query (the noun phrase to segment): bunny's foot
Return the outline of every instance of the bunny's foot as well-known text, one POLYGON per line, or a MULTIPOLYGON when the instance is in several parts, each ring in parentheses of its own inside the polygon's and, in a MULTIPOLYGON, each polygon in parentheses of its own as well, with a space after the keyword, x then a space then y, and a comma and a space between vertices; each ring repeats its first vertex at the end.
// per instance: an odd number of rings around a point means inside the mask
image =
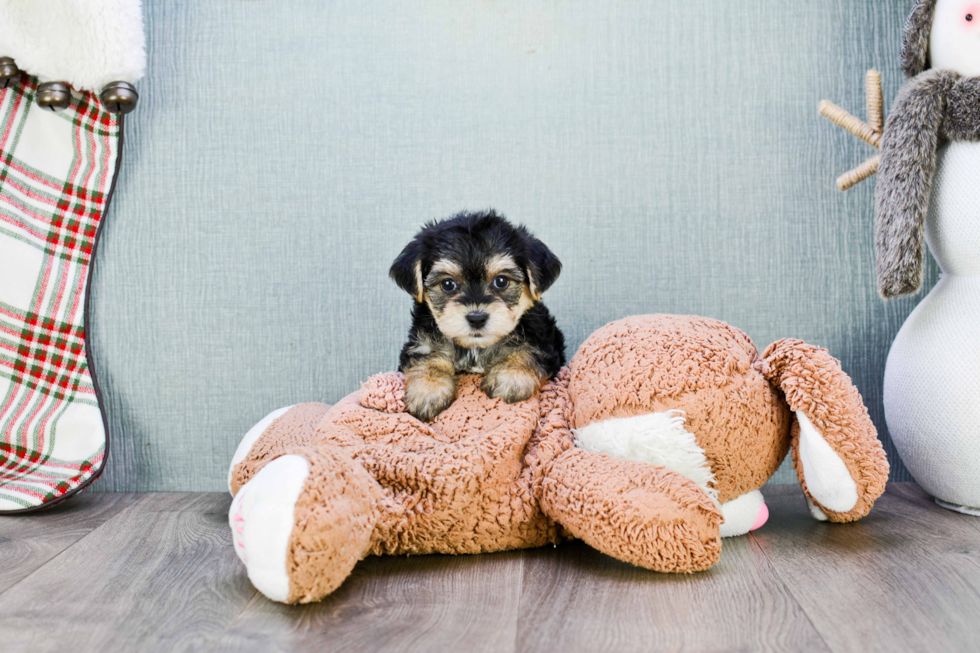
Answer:
POLYGON ((725 502, 721 507, 724 520, 719 529, 721 537, 725 538, 743 535, 760 528, 766 523, 769 517, 769 511, 762 494, 759 490, 754 490, 732 500, 725 502))
POLYGON ((228 482, 229 490, 233 496, 268 462, 290 448, 311 444, 317 426, 330 407, 324 404, 308 403, 282 408, 270 413, 249 430, 239 444, 233 457, 228 472, 228 482))
POLYGON ((301 450, 281 456, 267 463, 236 495, 229 510, 229 524, 232 530, 236 553, 246 566, 249 578, 255 587, 271 600, 287 603, 306 603, 320 600, 341 585, 358 561, 367 556, 378 515, 377 503, 382 490, 361 465, 342 452, 322 448, 301 450))

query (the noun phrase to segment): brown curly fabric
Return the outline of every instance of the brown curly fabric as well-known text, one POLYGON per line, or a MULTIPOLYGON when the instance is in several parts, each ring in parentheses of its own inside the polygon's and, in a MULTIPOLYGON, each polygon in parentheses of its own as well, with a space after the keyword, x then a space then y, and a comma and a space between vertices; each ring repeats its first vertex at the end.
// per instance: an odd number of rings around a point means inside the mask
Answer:
POLYGON ((558 540, 558 527, 542 513, 533 491, 544 462, 561 451, 539 446, 541 438, 536 439, 542 407, 555 403, 556 383, 548 384, 537 397, 513 404, 490 398, 479 389, 480 377, 470 375, 461 377, 456 401, 430 424, 422 423, 404 410, 404 381, 401 374, 381 374, 370 379, 357 394, 340 401, 321 424, 315 440, 319 447, 338 447, 365 467, 384 489, 373 554, 469 553, 537 546, 558 540), (384 406, 384 411, 366 406, 384 406))
POLYGON ((546 512, 565 526, 572 534, 598 550, 626 562, 657 571, 687 573, 705 570, 717 561, 721 551, 719 528, 722 518, 720 510, 704 491, 692 481, 663 467, 573 449, 561 455, 551 466, 543 481, 543 505, 546 512))
POLYGON ((716 320, 653 314, 612 322, 589 337, 567 367, 535 397, 511 405, 482 393, 479 376, 460 377, 457 400, 431 423, 422 423, 405 410, 403 375, 396 373, 378 374, 332 408, 310 404, 294 407, 269 427, 233 474, 236 489, 274 457, 292 452, 310 461, 310 473, 296 508, 289 555, 290 601, 317 601, 339 585, 359 558, 369 554, 478 553, 539 546, 571 535, 618 559, 658 571, 691 572, 710 567, 719 558, 721 512, 711 498, 691 480, 666 468, 574 448, 574 430, 605 419, 677 409, 686 412, 685 428, 694 435, 714 473, 722 503, 762 486, 780 464, 790 445, 791 408, 804 410, 847 463, 862 495, 857 508, 844 516, 825 511, 832 520, 843 521, 863 516, 882 489, 888 468, 859 395, 827 352, 792 340, 775 343, 762 359, 745 334, 716 320))
POLYGON ((764 353, 763 374, 781 389, 791 409, 802 411, 844 462, 857 486, 858 502, 847 514, 831 511, 810 496, 799 460, 798 448, 800 435, 799 426, 794 417, 791 437, 793 465, 805 493, 833 522, 851 522, 867 515, 876 499, 884 492, 890 469, 882 446, 859 393, 836 359, 825 349, 809 345, 799 340, 783 339, 770 345, 764 353))
POLYGON ((758 352, 746 334, 720 321, 697 317, 669 315, 632 316, 609 324, 594 332, 581 346, 571 363, 570 399, 574 405, 570 424, 575 428, 606 419, 677 409, 686 413, 685 429, 694 434, 712 467, 721 503, 761 487, 774 473, 787 453, 790 415, 784 402, 758 369, 758 352))
POLYGON ((231 492, 234 497, 241 487, 269 462, 282 455, 284 451, 309 444, 316 432, 317 427, 330 407, 320 403, 308 403, 297 405, 271 423, 253 445, 245 458, 233 468, 231 478, 231 492))
POLYGON ((309 475, 294 510, 295 525, 289 541, 287 557, 287 571, 290 591, 286 603, 306 603, 320 600, 342 584, 356 564, 368 554, 383 492, 369 473, 342 452, 325 448, 298 448, 285 451, 283 455, 295 454, 304 456, 309 464, 309 475))

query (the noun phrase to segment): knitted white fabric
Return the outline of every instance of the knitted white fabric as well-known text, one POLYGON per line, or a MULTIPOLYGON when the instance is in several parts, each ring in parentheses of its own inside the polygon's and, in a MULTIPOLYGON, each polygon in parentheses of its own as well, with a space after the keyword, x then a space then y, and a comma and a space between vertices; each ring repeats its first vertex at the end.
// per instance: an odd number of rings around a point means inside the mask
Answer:
POLYGON ((884 404, 887 426, 901 458, 917 482, 932 496, 953 504, 980 507, 980 143, 955 142, 940 150, 930 207, 926 222, 926 240, 943 273, 939 282, 910 315, 894 341, 886 365, 884 384, 884 404))

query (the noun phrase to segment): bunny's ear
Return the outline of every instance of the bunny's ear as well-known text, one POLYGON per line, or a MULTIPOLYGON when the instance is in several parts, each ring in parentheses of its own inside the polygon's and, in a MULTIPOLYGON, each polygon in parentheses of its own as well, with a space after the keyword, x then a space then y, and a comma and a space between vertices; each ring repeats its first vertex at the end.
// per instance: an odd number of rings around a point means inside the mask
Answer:
POLYGON ((827 350, 810 345, 798 340, 784 339, 771 344, 762 355, 762 374, 772 385, 780 390, 795 416, 795 422, 791 429, 792 460, 813 516, 821 521, 852 522, 866 515, 877 498, 884 492, 889 470, 887 459, 860 393, 827 350))
POLYGON ((520 227, 519 231, 524 242, 525 252, 527 263, 526 269, 531 295, 537 301, 541 296, 557 279, 561 271, 561 262, 544 243, 529 233, 524 227, 520 227))
POLYGON ((421 239, 417 236, 405 247, 393 263, 389 272, 390 276, 398 286, 414 297, 416 301, 421 303, 423 299, 422 254, 422 246, 421 239))
POLYGON ((928 68, 929 45, 932 23, 934 18, 937 0, 917 0, 904 28, 901 61, 902 68, 908 78, 917 76, 928 68))

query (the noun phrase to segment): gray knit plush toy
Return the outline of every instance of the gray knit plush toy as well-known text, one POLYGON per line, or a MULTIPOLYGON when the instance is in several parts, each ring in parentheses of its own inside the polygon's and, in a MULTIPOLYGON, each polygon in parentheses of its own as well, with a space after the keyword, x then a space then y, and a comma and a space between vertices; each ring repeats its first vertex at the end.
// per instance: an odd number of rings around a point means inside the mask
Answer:
MULTIPOLYGON (((901 90, 888 117, 881 140, 881 157, 875 196, 875 241, 878 290, 886 298, 917 292, 923 283, 924 227, 937 166, 937 150, 949 142, 980 142, 980 47, 980 3, 968 0, 918 0, 905 27, 901 66, 909 80, 901 90)), ((958 156, 955 166, 973 166, 972 173, 976 184, 980 185, 980 157, 958 156)))

